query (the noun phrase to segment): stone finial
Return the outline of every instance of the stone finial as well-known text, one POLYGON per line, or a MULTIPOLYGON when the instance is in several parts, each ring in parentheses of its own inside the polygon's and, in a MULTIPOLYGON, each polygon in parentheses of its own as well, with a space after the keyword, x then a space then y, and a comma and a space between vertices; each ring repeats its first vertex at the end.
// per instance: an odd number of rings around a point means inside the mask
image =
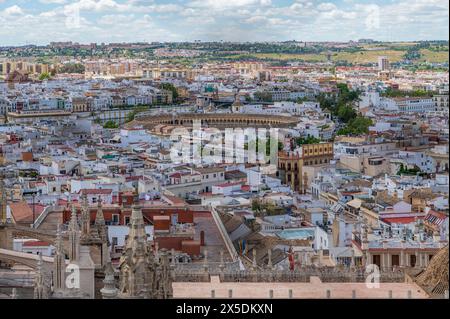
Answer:
POLYGON ((111 260, 109 252, 107 255, 107 259, 105 269, 105 277, 103 281, 104 285, 104 287, 100 290, 103 299, 113 299, 117 297, 118 291, 115 284, 115 273, 111 260))
POLYGON ((203 265, 205 272, 208 271, 208 252, 206 248, 204 251, 204 263, 203 265))
POLYGON ((268 268, 271 269, 273 268, 272 259, 272 252, 270 248, 268 251, 268 268))
POLYGON ((48 298, 45 279, 45 276, 43 268, 43 258, 41 253, 40 252, 39 257, 37 264, 36 273, 34 283, 34 299, 46 299, 48 298))
POLYGON ((225 269, 224 258, 224 253, 223 249, 221 250, 220 251, 220 264, 219 266, 222 271, 223 271, 224 267, 225 269))
POLYGON ((80 238, 78 220, 75 207, 72 204, 72 208, 71 219, 69 225, 69 244, 70 242, 69 256, 71 261, 75 261, 78 259, 79 253, 80 238))
POLYGON ((256 254, 256 250, 254 247, 253 251, 253 255, 252 266, 253 270, 256 270, 257 268, 256 254))
POLYGON ((56 245, 56 249, 57 251, 61 251, 62 249, 62 242, 61 225, 59 224, 57 224, 56 237, 55 243, 56 245))
POLYGON ((69 226, 70 226, 69 228, 74 231, 77 230, 79 230, 78 224, 78 220, 75 206, 73 204, 71 207, 71 218, 69 226))
POLYGON ((171 262, 172 266, 175 266, 176 262, 176 258, 175 249, 172 248, 171 251, 171 262))
POLYGON ((17 293, 17 289, 15 288, 12 289, 11 299, 19 299, 19 297, 17 293))
POLYGON ((96 225, 103 225, 105 224, 104 213, 103 215, 102 204, 102 200, 103 199, 99 198, 97 208, 97 210, 95 222, 96 225))
POLYGON ((54 257, 53 280, 53 289, 58 290, 62 289, 64 285, 65 271, 65 256, 63 246, 63 242, 61 229, 61 225, 59 224, 57 225, 56 238, 55 242, 56 252, 54 257))
POLYGON ((157 242, 154 243, 155 256, 155 260, 157 260, 158 262, 159 258, 159 243, 157 242))

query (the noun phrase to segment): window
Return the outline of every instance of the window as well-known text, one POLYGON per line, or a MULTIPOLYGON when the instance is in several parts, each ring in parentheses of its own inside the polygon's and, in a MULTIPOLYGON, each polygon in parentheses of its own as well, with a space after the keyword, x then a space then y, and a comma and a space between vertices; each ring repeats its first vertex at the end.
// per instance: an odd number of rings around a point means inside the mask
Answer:
POLYGON ((112 223, 114 224, 118 224, 119 222, 119 214, 112 214, 112 223))
POLYGON ((400 266, 400 256, 398 255, 392 255, 392 266, 400 266))
POLYGON ((124 219, 124 225, 129 225, 130 223, 130 217, 129 216, 125 216, 124 219))
POLYGON ((415 267, 416 263, 416 256, 414 255, 410 255, 410 267, 415 267))

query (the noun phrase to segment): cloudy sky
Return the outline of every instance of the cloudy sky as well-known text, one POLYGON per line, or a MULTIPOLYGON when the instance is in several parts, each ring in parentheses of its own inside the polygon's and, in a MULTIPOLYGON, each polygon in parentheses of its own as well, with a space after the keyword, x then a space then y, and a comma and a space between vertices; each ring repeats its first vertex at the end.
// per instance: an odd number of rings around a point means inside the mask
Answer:
POLYGON ((14 0, 0 0, 0 45, 46 44, 52 41, 76 41, 81 43, 100 42, 165 41, 192 41, 196 40, 251 41, 295 40, 312 41, 344 41, 371 38, 390 41, 411 40, 448 39, 449 9, 448 0, 327 0, 323 1, 317 0, 14 0))

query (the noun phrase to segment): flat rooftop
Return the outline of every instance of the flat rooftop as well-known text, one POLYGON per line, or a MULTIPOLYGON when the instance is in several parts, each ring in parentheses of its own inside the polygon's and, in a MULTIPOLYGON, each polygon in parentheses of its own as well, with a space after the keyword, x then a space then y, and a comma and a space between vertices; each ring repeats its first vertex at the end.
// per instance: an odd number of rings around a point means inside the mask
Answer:
POLYGON ((270 299, 270 290, 273 290, 273 298, 278 299, 289 299, 289 290, 292 290, 292 298, 297 299, 327 299, 327 291, 329 291, 331 299, 351 299, 355 290, 355 299, 388 299, 392 290, 392 299, 405 299, 409 298, 409 291, 412 299, 424 299, 429 297, 424 290, 414 283, 380 283, 379 288, 368 288, 365 283, 344 283, 340 282, 328 283, 324 283, 317 277, 311 277, 309 283, 299 282, 300 283, 286 282, 221 282, 218 276, 211 276, 211 282, 173 282, 173 288, 174 298, 185 299, 206 299, 211 298, 211 291, 214 290, 214 298, 229 298, 229 290, 232 290, 232 298, 255 299, 270 299))

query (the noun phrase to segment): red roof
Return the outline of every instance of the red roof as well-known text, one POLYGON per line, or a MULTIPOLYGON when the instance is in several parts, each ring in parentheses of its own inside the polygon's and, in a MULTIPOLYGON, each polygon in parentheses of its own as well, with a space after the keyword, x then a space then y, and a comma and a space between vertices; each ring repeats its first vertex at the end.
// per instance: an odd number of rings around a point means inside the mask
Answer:
POLYGON ((178 205, 185 205, 187 204, 183 199, 178 197, 165 194, 161 197, 163 197, 163 200, 165 200, 171 205, 177 206, 178 205))
POLYGON ((134 181, 138 180, 142 178, 142 176, 128 176, 127 178, 126 176, 126 181, 134 181))
POLYGON ((81 194, 85 195, 102 194, 110 194, 112 193, 112 189, 82 189, 78 192, 81 194))
POLYGON ((35 247, 43 246, 47 246, 51 245, 47 242, 43 241, 27 241, 23 243, 23 246, 26 247, 35 247))
MULTIPOLYGON (((33 220, 33 212, 31 207, 28 203, 24 202, 13 202, 9 204, 12 216, 16 222, 31 223, 33 220)), ((37 218, 39 214, 35 214, 35 218, 37 218)))
POLYGON ((394 217, 390 218, 382 218, 382 219, 384 222, 392 224, 392 223, 399 224, 407 224, 415 222, 415 217, 394 217))

